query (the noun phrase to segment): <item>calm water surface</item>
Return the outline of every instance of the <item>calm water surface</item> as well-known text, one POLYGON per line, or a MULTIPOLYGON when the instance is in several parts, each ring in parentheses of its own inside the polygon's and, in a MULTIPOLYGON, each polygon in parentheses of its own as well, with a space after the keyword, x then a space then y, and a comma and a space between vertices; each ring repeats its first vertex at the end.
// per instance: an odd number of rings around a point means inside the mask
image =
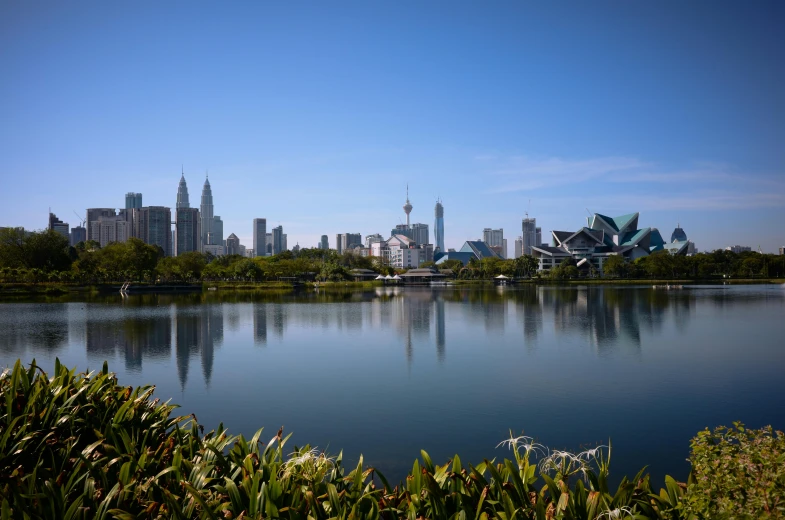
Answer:
POLYGON ((233 432, 250 434, 263 425, 270 436, 282 425, 294 434, 291 443, 316 445, 354 460, 358 454, 396 480, 402 477, 422 448, 440 463, 456 452, 467 462, 509 455, 495 445, 512 431, 529 435, 552 448, 576 450, 613 440, 613 475, 631 474, 648 464, 658 487, 665 473, 686 479, 690 438, 701 428, 741 420, 754 428, 768 424, 785 430, 785 286, 693 286, 680 291, 658 291, 642 287, 533 287, 494 289, 389 289, 341 294, 306 293, 266 296, 236 294, 111 296, 83 301, 0 303, 0 366, 11 365, 18 357, 51 368, 57 356, 67 365, 98 370, 105 359, 124 385, 156 384, 156 396, 181 404, 183 413, 195 413, 208 430, 223 421, 233 432))

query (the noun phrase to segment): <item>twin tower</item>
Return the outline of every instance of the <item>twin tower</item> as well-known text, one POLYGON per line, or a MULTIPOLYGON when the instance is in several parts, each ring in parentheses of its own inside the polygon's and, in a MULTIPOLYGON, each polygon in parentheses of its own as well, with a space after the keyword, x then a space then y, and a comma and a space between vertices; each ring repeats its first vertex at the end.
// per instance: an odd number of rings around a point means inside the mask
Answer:
POLYGON ((178 187, 175 211, 175 255, 190 251, 209 252, 214 249, 223 248, 223 224, 219 216, 214 216, 213 197, 209 177, 205 179, 201 196, 201 202, 199 210, 190 207, 188 190, 183 171, 181 177, 178 187))

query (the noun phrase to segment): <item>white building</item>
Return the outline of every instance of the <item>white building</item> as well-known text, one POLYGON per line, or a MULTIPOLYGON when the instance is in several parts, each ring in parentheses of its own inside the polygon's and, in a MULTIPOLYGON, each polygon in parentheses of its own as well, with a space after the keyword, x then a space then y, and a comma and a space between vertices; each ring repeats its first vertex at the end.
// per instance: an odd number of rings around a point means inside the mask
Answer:
POLYGON ((99 217, 98 220, 90 223, 90 235, 103 247, 113 242, 126 242, 131 235, 131 227, 124 217, 116 216, 114 217, 99 217))

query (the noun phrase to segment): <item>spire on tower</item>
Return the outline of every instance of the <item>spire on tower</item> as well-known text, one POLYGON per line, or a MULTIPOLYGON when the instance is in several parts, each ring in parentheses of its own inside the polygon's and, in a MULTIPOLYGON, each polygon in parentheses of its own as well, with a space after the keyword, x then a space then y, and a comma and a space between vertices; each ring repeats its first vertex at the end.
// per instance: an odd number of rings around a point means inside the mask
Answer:
POLYGON ((406 212, 407 219, 406 224, 408 229, 410 226, 410 216, 409 216, 413 208, 409 200, 408 191, 408 182, 407 184, 406 191, 407 193, 406 202, 404 206, 403 207, 405 214, 406 212))

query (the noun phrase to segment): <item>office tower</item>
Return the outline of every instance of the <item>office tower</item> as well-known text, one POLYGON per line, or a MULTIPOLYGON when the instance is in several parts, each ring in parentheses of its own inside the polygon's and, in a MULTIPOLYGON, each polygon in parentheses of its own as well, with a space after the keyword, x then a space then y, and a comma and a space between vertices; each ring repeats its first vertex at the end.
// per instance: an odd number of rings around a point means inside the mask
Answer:
POLYGON ((397 235, 401 235, 413 240, 411 230, 408 225, 404 224, 399 224, 392 229, 390 233, 391 236, 397 235))
POLYGON ((201 196, 200 214, 201 220, 201 246, 208 245, 217 244, 213 235, 213 229, 214 215, 213 198, 209 179, 206 178, 203 188, 201 196))
POLYGON ((223 223, 220 216, 214 216, 212 226, 213 243, 216 245, 224 245, 223 230, 223 223))
POLYGON ((170 207, 150 206, 136 209, 133 210, 133 236, 140 239, 146 244, 159 246, 167 257, 172 255, 172 235, 171 224, 172 220, 170 207))
POLYGON ((275 255, 280 254, 283 250, 283 233, 282 226, 280 225, 273 228, 272 231, 272 253, 275 255))
POLYGON ((381 234, 375 233, 377 234, 367 235, 365 238, 365 247, 370 248, 373 243, 381 242, 385 241, 381 234))
POLYGON ((505 237, 502 241, 502 258, 507 260, 508 256, 508 245, 507 240, 505 237))
POLYGON ((90 224, 97 221, 101 217, 115 217, 117 213, 114 208, 88 208, 86 212, 85 226, 87 231, 87 239, 97 242, 99 241, 98 235, 93 236, 91 230, 90 224))
POLYGON ((339 254, 345 251, 353 248, 359 246, 363 245, 362 241, 362 237, 360 233, 346 233, 342 234, 336 234, 336 248, 339 254))
POLYGON ((98 237, 94 239, 103 247, 113 242, 125 243, 132 234, 131 224, 122 216, 111 216, 109 217, 98 217, 98 220, 90 223, 90 236, 98 237))
POLYGON ((426 224, 419 223, 415 223, 410 226, 410 238, 418 245, 422 245, 430 243, 429 226, 426 224))
POLYGON ((518 258, 522 256, 523 242, 523 240, 521 236, 520 236, 515 240, 514 245, 515 250, 514 253, 514 258, 518 258))
POLYGON ((483 241, 490 246, 503 247, 503 229, 497 229, 485 228, 483 231, 483 241))
POLYGON ((341 234, 336 234, 336 250, 339 255, 343 252, 343 235, 341 234))
POLYGON ((240 242, 238 237, 233 233, 227 237, 226 242, 226 255, 236 255, 240 254, 240 242))
POLYGON ((265 236, 266 243, 265 248, 266 256, 270 256, 273 255, 273 234, 271 233, 266 233, 266 238, 265 236))
POLYGON ((325 250, 329 249, 329 243, 328 236, 326 235, 322 235, 321 238, 320 245, 320 249, 325 250))
POLYGON ((175 256, 188 252, 201 251, 201 223, 200 212, 195 208, 179 208, 175 210, 175 256))
POLYGON ((128 210, 137 209, 143 207, 142 200, 142 193, 127 192, 125 196, 125 209, 128 210))
POLYGON ((446 251, 444 247, 444 210, 440 199, 438 199, 435 206, 435 217, 434 240, 434 244, 436 249, 443 252, 446 251))
POLYGON ((253 220, 253 249, 255 256, 260 257, 266 256, 266 238, 267 234, 266 229, 266 219, 262 218, 257 218, 253 220))
POLYGON ((176 209, 184 209, 190 207, 188 191, 186 182, 184 178, 184 173, 181 173, 181 178, 178 187, 176 205, 176 209))
POLYGON ((282 251, 287 251, 288 249, 288 237, 286 233, 282 234, 282 251))
POLYGON ((535 236, 535 245, 539 247, 540 246, 542 245, 542 234, 541 229, 540 227, 536 227, 535 236))
POLYGON ((60 234, 67 239, 69 239, 69 227, 68 223, 63 222, 56 217, 56 215, 50 212, 49 215, 48 230, 54 231, 60 234))
POLYGON ((522 254, 528 255, 532 255, 532 247, 539 247, 541 238, 538 241, 537 234, 536 218, 528 218, 528 212, 527 215, 522 221, 522 235, 523 243, 522 254))
POLYGON ((71 228, 70 239, 70 245, 74 246, 78 244, 87 240, 87 229, 81 226, 76 226, 78 227, 71 228))
POLYGON ((688 240, 687 236, 683 229, 682 229, 678 223, 677 226, 672 233, 671 238, 671 243, 676 242, 683 242, 688 240))

